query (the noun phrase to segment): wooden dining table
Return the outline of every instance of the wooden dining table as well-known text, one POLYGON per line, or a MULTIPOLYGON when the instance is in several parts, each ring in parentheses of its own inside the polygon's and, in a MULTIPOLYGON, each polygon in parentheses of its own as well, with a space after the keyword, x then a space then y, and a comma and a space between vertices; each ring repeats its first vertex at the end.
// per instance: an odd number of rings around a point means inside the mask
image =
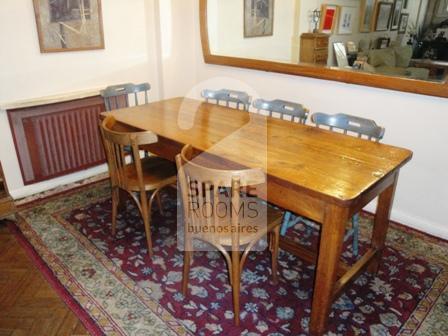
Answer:
POLYGON ((378 271, 388 229, 391 209, 400 169, 412 158, 412 152, 406 149, 378 143, 313 127, 187 98, 173 98, 140 106, 102 113, 114 116, 118 123, 118 129, 124 131, 147 130, 157 134, 159 141, 148 148, 152 153, 173 160, 184 144, 190 144, 197 150, 221 161, 223 167, 232 165, 249 168, 263 168, 267 176, 266 194, 260 196, 269 202, 321 224, 319 247, 317 251, 311 251, 284 237, 281 241, 281 248, 316 264, 315 278, 311 312, 310 333, 314 335, 322 335, 325 331, 332 303, 350 282, 365 270, 374 273, 378 271), (357 262, 350 266, 340 260, 346 227, 348 220, 379 195, 369 249, 357 262))

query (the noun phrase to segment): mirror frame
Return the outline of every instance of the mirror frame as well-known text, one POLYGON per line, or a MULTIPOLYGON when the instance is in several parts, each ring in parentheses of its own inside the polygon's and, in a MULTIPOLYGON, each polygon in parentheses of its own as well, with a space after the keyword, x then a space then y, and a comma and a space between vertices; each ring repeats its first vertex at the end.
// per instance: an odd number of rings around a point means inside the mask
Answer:
POLYGON ((215 55, 211 54, 210 49, 208 31, 207 4, 207 0, 199 0, 200 28, 203 55, 205 63, 266 71, 271 72, 328 80, 392 90, 419 94, 439 97, 448 98, 448 77, 444 83, 432 82, 398 77, 386 76, 362 72, 353 72, 325 67, 296 64, 292 64, 270 61, 236 57, 215 55))

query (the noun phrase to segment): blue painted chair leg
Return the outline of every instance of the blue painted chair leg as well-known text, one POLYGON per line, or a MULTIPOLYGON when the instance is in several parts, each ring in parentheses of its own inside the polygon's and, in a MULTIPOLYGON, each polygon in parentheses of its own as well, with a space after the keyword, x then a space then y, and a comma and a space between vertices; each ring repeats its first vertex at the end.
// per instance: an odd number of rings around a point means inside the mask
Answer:
POLYGON ((359 250, 359 214, 355 214, 352 218, 353 236, 353 246, 352 244, 353 254, 354 256, 358 256, 359 250))
POLYGON ((284 236, 289 227, 289 223, 291 219, 292 213, 288 211, 287 210, 284 214, 283 221, 281 225, 281 230, 280 232, 282 236, 284 236))

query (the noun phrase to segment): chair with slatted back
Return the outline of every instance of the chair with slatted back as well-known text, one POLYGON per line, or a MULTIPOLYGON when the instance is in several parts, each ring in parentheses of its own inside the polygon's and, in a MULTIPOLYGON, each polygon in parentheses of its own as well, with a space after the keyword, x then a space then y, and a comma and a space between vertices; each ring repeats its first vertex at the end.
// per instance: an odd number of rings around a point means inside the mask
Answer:
POLYGON ((248 111, 251 103, 251 97, 245 92, 225 89, 217 90, 212 90, 206 89, 201 92, 201 96, 208 102, 213 101, 219 105, 224 104, 228 107, 232 107, 231 104, 233 104, 238 109, 242 109, 248 111))
POLYGON ((231 170, 226 170, 211 168, 209 162, 201 162, 201 155, 197 156, 192 147, 187 145, 176 158, 182 201, 184 221, 184 264, 182 288, 183 295, 187 295, 189 272, 196 240, 210 244, 222 253, 227 263, 230 282, 232 288, 235 324, 239 325, 239 318, 240 280, 242 269, 250 251, 262 240, 265 235, 269 234, 269 244, 272 260, 272 276, 274 284, 278 282, 277 263, 279 248, 279 232, 282 216, 282 212, 267 205, 255 196, 253 192, 259 186, 263 187, 266 180, 265 175, 261 169, 231 170), (242 193, 250 187, 252 191, 252 196, 242 193))
POLYGON ((327 127, 331 130, 341 130, 344 134, 348 134, 348 132, 352 132, 360 138, 364 137, 370 140, 377 142, 383 139, 385 133, 385 129, 377 125, 375 121, 359 117, 341 113, 339 114, 331 115, 323 113, 316 113, 312 115, 312 120, 316 125, 318 127, 327 127))
POLYGON ((140 99, 139 95, 144 95, 144 103, 148 104, 149 100, 148 93, 151 87, 149 83, 144 83, 136 85, 131 83, 126 83, 107 87, 100 93, 104 100, 106 109, 108 111, 129 107, 131 101, 135 106, 140 105, 140 99))
POLYGON ((309 111, 300 104, 298 103, 282 100, 274 100, 270 101, 262 99, 257 99, 253 102, 253 106, 257 109, 259 113, 262 111, 266 111, 270 117, 275 117, 277 114, 280 119, 287 120, 300 123, 305 124, 308 117, 309 111))
MULTIPOLYGON (((130 83, 116 85, 109 86, 104 89, 100 93, 104 100, 106 111, 110 111, 118 109, 125 108, 129 107, 131 101, 136 106, 140 105, 141 101, 139 95, 144 94, 144 104, 148 104, 149 100, 148 93, 151 88, 149 83, 134 84, 130 83)), ((126 146, 125 151, 127 154, 132 152, 130 148, 126 146)), ((148 152, 145 151, 145 156, 148 156, 148 152)))
MULTIPOLYGON (((280 119, 305 124, 309 114, 309 110, 305 108, 302 104, 278 99, 270 101, 262 99, 258 99, 253 102, 253 105, 260 114, 263 111, 267 112, 270 117, 277 115, 280 119)), ((281 228, 281 235, 285 235, 288 228, 295 226, 299 222, 304 222, 309 226, 314 226, 315 224, 302 217, 295 215, 288 211, 285 211, 281 228)))
POLYGON ((177 173, 175 164, 170 161, 155 156, 140 158, 139 151, 139 146, 155 143, 159 140, 153 132, 141 132, 127 133, 114 131, 116 120, 111 116, 104 119, 100 125, 101 132, 107 160, 111 182, 112 194, 112 235, 116 235, 116 222, 120 193, 120 189, 128 193, 135 202, 141 214, 143 221, 146 234, 149 255, 152 256, 151 223, 151 217, 152 205, 155 199, 157 199, 160 212, 162 213, 162 207, 159 196, 160 190, 176 183, 176 177, 177 173), (130 163, 126 163, 126 154, 124 149, 126 146, 132 150, 134 160, 130 163), (147 192, 153 192, 148 200, 147 192))
MULTIPOLYGON (((375 121, 342 113, 333 115, 322 113, 316 113, 312 115, 312 122, 319 128, 323 127, 333 131, 339 131, 347 135, 353 134, 360 138, 365 138, 372 141, 378 142, 382 140, 385 133, 385 129, 377 125, 375 121)), ((357 257, 359 246, 359 214, 355 214, 352 218, 352 228, 346 233, 346 240, 353 235, 353 254, 357 257)))

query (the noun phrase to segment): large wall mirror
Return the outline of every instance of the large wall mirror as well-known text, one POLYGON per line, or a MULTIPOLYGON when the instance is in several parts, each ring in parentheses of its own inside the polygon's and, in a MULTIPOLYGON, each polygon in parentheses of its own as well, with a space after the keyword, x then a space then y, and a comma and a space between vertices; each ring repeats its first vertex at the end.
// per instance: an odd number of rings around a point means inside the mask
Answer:
POLYGON ((443 97, 448 97, 448 0, 242 0, 200 0, 201 29, 204 58, 207 63, 241 67, 305 76, 443 97))

